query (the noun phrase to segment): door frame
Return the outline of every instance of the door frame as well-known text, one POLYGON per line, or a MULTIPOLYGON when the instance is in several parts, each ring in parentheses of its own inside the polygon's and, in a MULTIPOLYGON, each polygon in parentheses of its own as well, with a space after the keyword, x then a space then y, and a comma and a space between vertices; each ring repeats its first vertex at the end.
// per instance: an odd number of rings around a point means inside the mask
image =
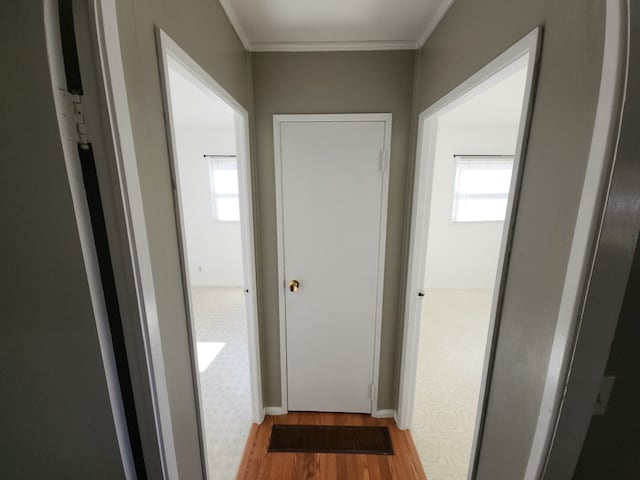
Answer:
MULTIPOLYGON (((101 194, 122 205, 122 209, 116 212, 116 223, 107 222, 108 231, 118 232, 126 243, 130 255, 121 259, 125 267, 115 269, 116 283, 126 309, 126 316, 130 321, 123 322, 129 357, 130 370, 137 375, 136 405, 142 406, 137 413, 142 438, 145 466, 148 472, 154 472, 164 479, 178 479, 178 469, 165 367, 148 239, 126 84, 115 0, 90 0, 88 5, 94 42, 92 46, 97 57, 96 66, 99 77, 106 134, 113 147, 111 162, 117 173, 117 182, 112 189, 104 189, 101 194)), ((247 189, 251 188, 248 112, 226 93, 225 100, 234 104, 234 110, 240 111, 246 134, 242 147, 246 153, 246 170, 243 178, 247 179, 247 189)), ((262 406, 260 364, 256 363, 258 368, 253 374, 252 382, 257 381, 257 388, 252 384, 252 407, 255 420, 265 418, 262 406)), ((255 260, 244 263, 245 271, 250 264, 253 277, 249 287, 254 293, 252 300, 253 326, 257 325, 255 260)), ((253 223, 248 224, 251 258, 255 257, 253 223)), ((260 359, 257 336, 251 340, 256 346, 249 351, 257 363, 260 359)), ((207 458, 203 456, 204 444, 200 441, 203 475, 207 475, 207 458)), ((253 202, 247 202, 247 208, 253 211, 253 202)), ((253 214, 244 217, 253 219, 253 214)))
POLYGON ((400 429, 410 428, 414 409, 415 391, 419 345, 421 303, 417 291, 424 287, 425 265, 433 175, 433 157, 435 149, 435 119, 465 101, 473 90, 482 84, 491 85, 503 78, 528 54, 528 69, 513 166, 513 171, 501 243, 490 317, 472 450, 468 474, 471 479, 476 464, 487 401, 489 380, 494 358, 498 329, 509 259, 508 255, 512 241, 522 174, 522 163, 525 153, 533 102, 540 52, 541 28, 537 27, 524 37, 465 81, 419 114, 410 239, 406 283, 404 328, 400 375, 398 408, 396 421, 400 429))
POLYGON ((286 290, 284 241, 282 176, 281 127, 283 123, 292 122, 298 123, 305 122, 383 122, 385 126, 383 148, 380 159, 382 170, 380 225, 378 255, 378 276, 377 289, 373 367, 372 384, 372 417, 386 416, 384 412, 378 410, 378 385, 379 375, 383 296, 384 292, 384 275, 386 243, 389 183, 391 136, 392 113, 375 113, 371 114, 273 114, 274 154, 276 202, 277 247, 278 269, 278 292, 280 344, 281 405, 277 407, 266 407, 269 414, 284 414, 288 412, 287 348, 286 339, 286 290))
POLYGON ((249 112, 237 101, 173 40, 157 26, 156 34, 164 104, 165 120, 168 137, 176 219, 179 235, 179 244, 182 282, 184 294, 190 343, 189 345, 192 377, 196 398, 199 436, 204 471, 208 474, 204 415, 201 403, 201 390, 197 360, 197 343, 192 298, 190 288, 188 261, 186 255, 186 238, 183 209, 180 191, 175 129, 170 99, 168 61, 169 57, 209 88, 235 112, 236 142, 238 150, 236 154, 238 170, 243 269, 248 347, 252 418, 253 422, 260 424, 264 418, 264 410, 262 402, 262 393, 257 298, 254 219, 249 133, 249 112))
POLYGON ((569 478, 576 468, 601 385, 624 299, 628 276, 632 266, 640 225, 634 204, 640 192, 633 180, 639 176, 635 135, 640 119, 637 99, 628 87, 636 83, 640 70, 631 53, 640 47, 638 31, 640 15, 633 14, 629 0, 606 0, 605 5, 605 29, 600 86, 589 155, 562 293, 561 301, 537 423, 524 480, 569 478))
POLYGON ((108 232, 118 232, 115 241, 122 241, 129 254, 114 263, 122 262, 123 267, 114 269, 118 295, 122 294, 123 324, 130 371, 136 376, 136 411, 139 423, 147 473, 169 480, 178 480, 178 470, 163 351, 162 346, 147 231, 124 70, 115 0, 91 0, 88 5, 94 43, 92 47, 97 58, 95 66, 99 77, 102 111, 106 137, 113 149, 110 160, 117 176, 113 188, 101 190, 107 204, 113 202, 122 207, 116 211, 113 223, 106 218, 108 232))

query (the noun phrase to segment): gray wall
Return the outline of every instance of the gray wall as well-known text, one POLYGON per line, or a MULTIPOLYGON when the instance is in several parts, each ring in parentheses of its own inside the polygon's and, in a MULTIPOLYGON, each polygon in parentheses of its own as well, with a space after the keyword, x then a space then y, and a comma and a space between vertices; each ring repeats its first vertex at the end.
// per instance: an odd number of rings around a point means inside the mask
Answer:
POLYGON ((15 479, 118 479, 124 477, 99 346, 94 315, 54 106, 44 37, 43 2, 3 2, 0 7, 0 44, 4 63, 0 93, 0 217, 2 221, 0 244, 3 261, 0 271, 0 450, 0 477, 15 479))
POLYGON ((159 26, 202 67, 245 107, 250 109, 250 79, 246 53, 218 2, 195 0, 167 1, 140 0, 117 0, 117 8, 120 37, 139 173, 148 235, 169 394, 180 479, 196 479, 202 476, 197 430, 196 408, 188 348, 189 342, 181 276, 178 237, 170 178, 170 168, 154 27, 159 26))
POLYGON ((396 346, 401 333, 398 327, 398 306, 401 301, 403 236, 407 167, 413 147, 410 133, 415 51, 387 51, 381 52, 271 53, 256 53, 252 54, 255 106, 256 177, 258 184, 258 208, 261 256, 262 303, 261 307, 263 366, 265 406, 280 406, 280 382, 278 296, 273 128, 272 114, 371 113, 392 113, 391 165, 385 273, 378 408, 395 408, 395 386, 396 346))
POLYGON ((457 0, 420 52, 418 106, 420 112, 445 94, 538 25, 544 24, 544 33, 539 80, 534 106, 530 140, 524 166, 524 174, 509 268, 495 364, 489 396, 486 428, 479 462, 478 479, 510 480, 523 477, 536 424, 554 330, 592 132, 600 75, 604 27, 604 3, 596 0, 567 0, 563 1, 457 0))
POLYGON ((616 377, 605 414, 592 417, 573 478, 575 480, 593 480, 605 478, 619 479, 634 478, 640 470, 640 436, 640 412, 637 407, 640 403, 640 351, 637 346, 640 335, 640 272, 640 244, 638 244, 626 290, 623 304, 606 368, 605 375, 616 377))

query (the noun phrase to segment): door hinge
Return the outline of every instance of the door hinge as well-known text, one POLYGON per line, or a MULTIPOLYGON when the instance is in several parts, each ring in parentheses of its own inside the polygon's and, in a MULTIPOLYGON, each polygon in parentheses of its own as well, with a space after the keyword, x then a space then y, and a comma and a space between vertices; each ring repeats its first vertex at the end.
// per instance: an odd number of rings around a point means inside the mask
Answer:
POLYGON ((63 90, 59 90, 61 96, 63 100, 64 109, 61 113, 61 119, 63 127, 63 134, 66 140, 72 141, 78 144, 81 148, 85 149, 89 146, 83 105, 81 95, 71 93, 63 90))
POLYGON ((376 390, 376 386, 373 382, 371 385, 370 383, 370 388, 369 395, 371 400, 373 400, 375 398, 376 390))
POLYGON ((381 150, 380 151, 380 163, 379 165, 380 171, 384 172, 388 167, 389 150, 383 149, 381 150))

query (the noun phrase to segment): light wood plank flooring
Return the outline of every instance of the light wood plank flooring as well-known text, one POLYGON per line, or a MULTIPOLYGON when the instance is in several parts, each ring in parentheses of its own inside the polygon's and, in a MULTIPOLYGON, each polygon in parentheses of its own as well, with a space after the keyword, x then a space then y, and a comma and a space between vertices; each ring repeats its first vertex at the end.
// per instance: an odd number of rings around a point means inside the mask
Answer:
POLYGON ((426 479, 422 466, 409 431, 402 431, 397 428, 393 419, 377 419, 367 415, 352 414, 295 412, 280 416, 267 416, 261 425, 253 425, 244 451, 237 478, 241 480, 365 480, 401 480, 426 479), (268 453, 267 448, 273 424, 384 426, 389 428, 395 454, 387 456, 375 455, 288 453, 268 453))

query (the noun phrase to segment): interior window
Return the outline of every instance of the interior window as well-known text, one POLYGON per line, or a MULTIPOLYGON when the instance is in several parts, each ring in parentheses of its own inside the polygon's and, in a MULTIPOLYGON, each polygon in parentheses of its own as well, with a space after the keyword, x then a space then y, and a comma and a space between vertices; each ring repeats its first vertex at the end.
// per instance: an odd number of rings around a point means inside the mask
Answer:
POLYGON ((513 165, 513 159, 495 158, 484 158, 480 159, 466 158, 456 158, 456 170, 452 217, 453 222, 469 222, 504 221, 506 212, 513 165))
POLYGON ((239 222, 240 217, 237 160, 233 157, 226 157, 222 158, 209 158, 209 165, 212 205, 214 220, 222 222, 239 222))

